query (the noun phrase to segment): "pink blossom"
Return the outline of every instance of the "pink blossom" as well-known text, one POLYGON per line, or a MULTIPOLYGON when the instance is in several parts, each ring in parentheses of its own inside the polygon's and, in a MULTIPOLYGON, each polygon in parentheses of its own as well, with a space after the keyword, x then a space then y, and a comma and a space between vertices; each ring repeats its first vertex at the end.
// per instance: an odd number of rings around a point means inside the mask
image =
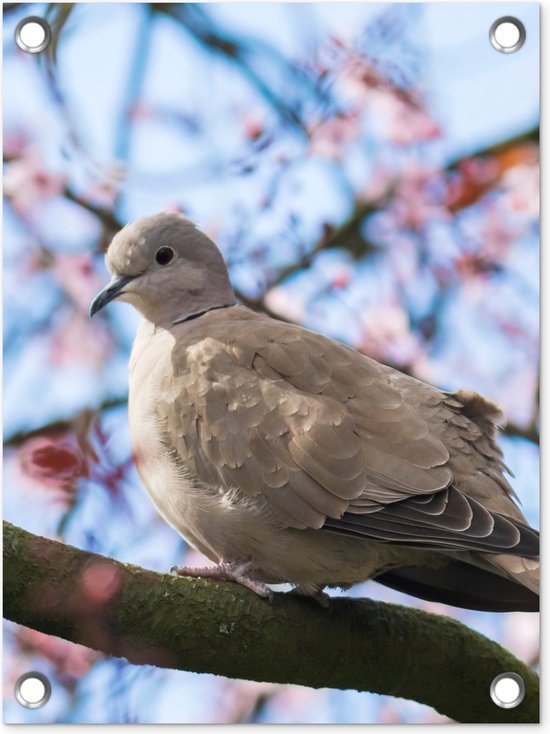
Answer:
POLYGON ((264 125, 262 121, 258 118, 254 116, 245 116, 242 121, 244 134, 246 139, 253 141, 257 140, 263 135, 264 131, 264 125))
POLYGON ((100 181, 93 184, 87 189, 86 194, 87 198, 97 204, 106 208, 111 208, 115 203, 117 195, 117 189, 113 182, 109 181, 100 181))
POLYGON ((386 82, 369 60, 363 55, 350 49, 344 49, 340 63, 340 68, 336 70, 337 77, 339 85, 346 98, 350 101, 358 102, 363 106, 368 103, 372 91, 382 87, 386 82))
POLYGON ((397 186, 394 197, 388 209, 393 216, 398 227, 414 230, 420 230, 430 221, 444 219, 448 216, 443 207, 439 190, 441 182, 440 173, 433 169, 425 168, 412 164, 403 171, 397 186))
POLYGON ((405 90, 395 85, 378 70, 366 56, 347 49, 342 60, 338 80, 347 99, 358 105, 358 109, 369 111, 374 120, 378 121, 378 131, 396 145, 404 146, 419 142, 429 141, 441 137, 442 132, 440 126, 430 117, 422 100, 417 94, 405 90))
POLYGON ((26 148, 28 147, 29 141, 27 134, 22 131, 9 132, 5 130, 3 140, 3 152, 7 159, 15 158, 19 158, 23 155, 26 148))
POLYGON ((135 103, 130 110, 130 115, 131 119, 136 120, 145 120, 154 119, 158 113, 151 107, 147 105, 140 103, 135 103))
POLYGON ((445 197, 445 203, 450 212, 454 212, 474 204, 494 185, 498 178, 500 170, 499 162, 493 158, 471 158, 461 161, 456 172, 448 176, 445 197))
POLYGON ((19 626, 16 630, 16 640, 21 650, 24 655, 37 655, 51 662, 57 675, 66 676, 77 679, 88 673, 93 664, 102 657, 100 653, 83 646, 66 641, 54 636, 50 636, 27 627, 19 626))
POLYGON ((388 193, 396 177, 386 168, 378 165, 370 177, 367 184, 361 193, 361 198, 368 202, 376 202, 384 198, 388 193))
POLYGON ((534 219, 538 218, 539 212, 540 172, 538 163, 527 163, 515 166, 507 170, 502 177, 502 183, 505 193, 505 202, 515 211, 534 219))
POLYGON ((317 705, 319 700, 326 696, 326 692, 293 685, 281 686, 274 694, 273 699, 280 711, 284 712, 285 720, 289 722, 309 722, 311 719, 311 711, 317 705))
POLYGON ((365 326, 361 343, 358 348, 370 356, 383 361, 389 361, 397 365, 403 365, 408 364, 416 358, 420 350, 420 345, 418 339, 410 330, 410 321, 407 313, 399 304, 387 304, 368 309, 363 315, 365 326))
POLYGON ((512 615, 506 615, 504 622, 504 636, 503 643, 505 647, 522 660, 529 664, 532 660, 536 660, 539 656, 540 642, 540 622, 537 615, 533 615, 525 613, 516 614, 512 615))
POLYGON ((494 206, 487 206, 486 213, 480 232, 480 236, 481 248, 486 256, 495 263, 501 262, 504 258, 512 245, 517 234, 517 227, 512 224, 509 218, 503 210, 494 206))
POLYGON ((405 146, 420 142, 430 141, 441 137, 442 133, 440 126, 423 110, 417 110, 402 104, 400 109, 396 110, 396 113, 390 122, 388 138, 397 145, 405 146))
POLYGON ((433 363, 424 347, 421 344, 418 351, 412 355, 409 364, 411 374, 424 381, 433 383, 437 382, 437 378, 435 368, 433 363))
MULTIPOLYGON (((509 372, 503 382, 503 388, 499 401, 508 421, 523 426, 528 426, 533 419, 533 405, 537 403, 538 371, 535 364, 529 363, 523 367, 509 372)), ((522 343, 516 338, 514 344, 522 343)), ((538 345, 535 345, 535 351, 538 351, 538 345)))
POLYGON ((104 324, 92 322, 82 311, 71 311, 65 319, 58 321, 50 336, 49 344, 51 364, 57 367, 73 364, 81 364, 99 371, 111 353, 114 346, 113 337, 104 324))
POLYGON ((61 194, 66 182, 66 176, 51 173, 42 165, 39 155, 36 150, 30 149, 25 156, 9 163, 4 179, 4 191, 10 198, 13 207, 22 214, 27 214, 36 203, 57 197, 61 194))
POLYGON ((278 286, 269 290, 264 297, 264 301, 267 307, 273 312, 278 314, 284 318, 296 323, 300 323, 305 314, 305 305, 298 298, 295 294, 289 294, 288 289, 282 286, 278 286))
POLYGON ((91 256, 87 253, 71 254, 56 251, 52 268, 54 276, 62 288, 83 313, 87 314, 90 302, 102 286, 103 282, 95 270, 91 256))
POLYGON ((383 724, 398 724, 405 723, 405 721, 398 707, 397 707, 391 702, 382 706, 378 718, 378 723, 383 724))
POLYGON ((358 113, 351 111, 347 113, 341 113, 329 118, 321 123, 310 128, 311 154, 335 160, 340 160, 343 158, 347 145, 352 141, 359 139, 360 133, 360 119, 358 113))
POLYGON ((475 181, 481 184, 492 184, 500 171, 499 163, 493 158, 480 158, 466 158, 459 163, 458 170, 463 179, 471 181, 475 181))
POLYGON ((183 207, 178 203, 174 201, 170 201, 163 209, 163 211, 177 213, 185 215, 187 213, 184 207, 183 207))
POLYGON ((454 261, 454 271, 460 278, 467 282, 468 286, 476 290, 480 282, 484 282, 489 278, 495 267, 495 263, 482 252, 462 252, 454 261))
POLYGON ((350 281, 351 275, 349 270, 342 268, 335 273, 332 279, 332 283, 331 284, 334 289, 342 289, 346 288, 350 281))
POLYGON ((19 468, 24 474, 35 482, 38 487, 57 490, 68 496, 75 492, 77 480, 89 476, 88 459, 79 448, 74 438, 68 434, 60 434, 55 436, 37 436, 26 441, 18 451, 19 468))
POLYGON ((402 146, 433 140, 441 136, 441 130, 439 126, 428 114, 423 105, 415 104, 405 99, 394 89, 387 88, 372 92, 370 102, 371 113, 383 119, 383 131, 385 135, 392 143, 402 146))

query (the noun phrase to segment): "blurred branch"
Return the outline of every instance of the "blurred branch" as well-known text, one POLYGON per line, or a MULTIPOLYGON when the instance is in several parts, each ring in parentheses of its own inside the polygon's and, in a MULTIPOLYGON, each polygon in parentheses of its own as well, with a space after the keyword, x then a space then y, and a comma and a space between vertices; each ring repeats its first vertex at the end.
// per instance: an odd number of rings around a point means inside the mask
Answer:
POLYGON ((348 219, 336 227, 327 224, 321 237, 310 250, 292 263, 281 269, 268 283, 263 294, 255 298, 251 298, 237 290, 236 294, 243 304, 256 311, 260 311, 280 320, 286 320, 279 314, 274 312, 265 305, 265 296, 269 290, 281 284, 293 274, 309 268, 319 252, 333 248, 343 247, 352 253, 354 257, 358 258, 367 253, 376 249, 365 237, 361 231, 361 226, 365 217, 382 205, 382 201, 376 202, 376 207, 370 202, 363 202, 357 201, 348 219))
POLYGON ((17 10, 18 9, 28 4, 26 3, 4 3, 2 9, 4 14, 8 14, 17 10))
MULTIPOLYGON (((357 200, 348 218, 335 227, 326 226, 324 233, 311 250, 293 263, 282 269, 269 283, 264 294, 252 300, 240 293, 239 296, 244 304, 257 311, 262 311, 279 319, 279 314, 273 314, 265 305, 265 296, 268 290, 283 283, 289 276, 310 267, 315 257, 322 249, 341 248, 351 253, 354 258, 358 259, 379 249, 364 236, 363 224, 370 215, 378 211, 390 200, 393 193, 391 187, 376 200, 363 201, 357 200)), ((540 128, 536 127, 518 136, 451 161, 442 171, 449 173, 471 158, 488 158, 494 156, 501 156, 521 145, 538 142, 540 128)), ((537 440, 539 435, 530 430, 526 436, 531 440, 537 440)), ((488 189, 481 192, 486 194, 488 189)), ((513 433, 520 435, 517 430, 513 433)))
POLYGON ((522 426, 513 422, 508 424, 503 428, 502 433, 507 436, 522 438, 538 445, 540 442, 540 436, 538 428, 534 422, 526 426, 522 426))
POLYGON ((62 193, 65 198, 78 205, 97 217, 102 222, 106 229, 112 236, 124 226, 117 218, 112 209, 94 204, 87 199, 75 193, 69 186, 65 186, 62 193))
POLYGON ((61 34, 75 6, 75 3, 49 3, 46 12, 46 18, 49 22, 51 30, 51 40, 45 50, 45 56, 49 64, 57 64, 57 52, 61 34))
MULTIPOLYGON (((113 235, 121 229, 124 225, 115 215, 113 208, 101 206, 93 203, 89 199, 78 194, 69 185, 65 185, 60 193, 68 200, 76 204, 98 218, 104 226, 106 234, 113 235)), ((3 154, 3 164, 10 164, 22 159, 22 157, 3 154)), ((5 197, 10 201, 10 194, 4 193, 5 197)))
POLYGON ((50 43, 43 54, 39 54, 37 60, 39 64, 43 63, 47 89, 53 105, 57 108, 66 125, 65 152, 71 147, 85 159, 90 159, 85 145, 80 136, 79 127, 77 123, 77 116, 66 99, 62 86, 59 82, 57 70, 58 53, 61 39, 65 39, 71 30, 69 20, 74 21, 74 13, 77 3, 49 3, 46 10, 46 18, 52 30, 52 38, 50 43))
POLYGON ((60 419, 52 421, 30 430, 17 432, 4 439, 4 447, 9 448, 15 448, 21 445, 27 441, 38 436, 64 433, 71 430, 74 426, 79 416, 86 412, 97 414, 107 410, 122 406, 127 403, 127 396, 121 396, 107 399, 95 408, 88 408, 69 419, 60 419))
MULTIPOLYGON (((151 3, 153 11, 168 16, 189 34, 202 46, 219 55, 238 67, 241 72, 285 122, 290 124, 301 132, 305 132, 304 124, 296 110, 262 78, 260 74, 255 70, 258 66, 257 54, 251 44, 242 39, 236 38, 226 31, 222 32, 216 28, 215 23, 201 6, 193 3, 151 3)), ((293 83, 303 87, 306 80, 303 75, 297 75, 297 71, 289 67, 286 59, 278 57, 277 49, 262 43, 263 50, 286 67, 285 71, 293 76, 293 83)), ((310 91, 316 91, 310 86, 310 91)))
POLYGON ((509 151, 514 148, 522 146, 530 143, 539 144, 540 130, 538 125, 516 136, 501 142, 458 157, 449 163, 446 168, 449 171, 453 170, 459 166, 464 160, 481 157, 498 156, 509 151))
POLYGON ((253 680, 358 690, 416 700, 460 722, 538 723, 539 687, 537 675, 505 649, 450 617, 371 600, 332 599, 328 610, 309 600, 278 593, 271 604, 238 585, 182 578, 151 572, 49 540, 4 522, 4 614, 9 620, 136 663, 253 680), (526 698, 516 709, 497 708, 489 696, 490 682, 503 671, 517 672, 525 682, 526 698), (91 599, 86 593, 94 566, 101 568, 100 578, 109 579, 113 594, 97 594, 91 599))
POLYGON ((120 110, 120 115, 116 133, 115 148, 115 158, 118 165, 127 165, 131 150, 132 114, 139 101, 148 66, 151 50, 155 16, 152 12, 148 4, 144 4, 139 8, 141 16, 134 45, 131 63, 128 78, 124 87, 123 100, 120 110))

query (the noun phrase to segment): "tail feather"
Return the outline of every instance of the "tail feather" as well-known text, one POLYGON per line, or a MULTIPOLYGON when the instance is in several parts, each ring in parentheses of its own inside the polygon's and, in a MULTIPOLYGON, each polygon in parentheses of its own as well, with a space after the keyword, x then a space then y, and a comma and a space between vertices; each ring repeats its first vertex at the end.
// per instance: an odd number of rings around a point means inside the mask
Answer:
POLYGON ((538 559, 506 555, 493 555, 483 554, 484 559, 501 572, 504 571, 505 575, 513 581, 520 584, 535 593, 539 595, 540 581, 540 568, 538 559))
MULTIPOLYGON (((394 569, 375 578, 377 582, 413 596, 458 607, 482 611, 509 612, 513 611, 534 612, 539 611, 539 597, 536 591, 535 570, 528 568, 516 576, 502 568, 497 572, 466 562, 452 559, 445 567, 435 569, 425 566, 409 566, 394 569)), ((533 560, 509 557, 517 561, 527 561, 530 565, 533 560)), ((490 558, 484 554, 484 558, 490 558)))

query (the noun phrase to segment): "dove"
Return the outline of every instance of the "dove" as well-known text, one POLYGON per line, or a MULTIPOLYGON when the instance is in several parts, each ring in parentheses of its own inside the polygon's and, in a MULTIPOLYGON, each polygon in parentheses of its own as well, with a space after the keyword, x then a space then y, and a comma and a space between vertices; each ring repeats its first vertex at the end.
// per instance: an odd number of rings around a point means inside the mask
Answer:
POLYGON ((191 545, 216 565, 201 568, 177 567, 179 575, 235 581, 266 597, 274 584, 290 584, 295 592, 327 604, 325 588, 347 588, 370 579, 413 596, 454 606, 487 611, 537 611, 539 536, 520 512, 496 438, 502 415, 497 406, 472 390, 446 392, 378 362, 331 338, 253 311, 237 302, 222 254, 213 241, 180 213, 165 212, 130 223, 115 234, 105 256, 112 279, 91 303, 91 317, 115 299, 131 304, 142 316, 130 357, 128 411, 133 453, 140 478, 161 516, 191 545))

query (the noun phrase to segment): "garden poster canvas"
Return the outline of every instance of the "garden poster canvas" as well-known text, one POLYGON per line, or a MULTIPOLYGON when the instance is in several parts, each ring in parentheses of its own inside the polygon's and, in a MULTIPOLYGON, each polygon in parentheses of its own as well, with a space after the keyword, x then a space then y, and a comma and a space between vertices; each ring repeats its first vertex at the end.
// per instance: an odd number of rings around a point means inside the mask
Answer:
POLYGON ((11 724, 320 723, 530 723, 538 721, 539 330, 539 6, 534 3, 3 3, 4 607, 4 721, 11 724))

